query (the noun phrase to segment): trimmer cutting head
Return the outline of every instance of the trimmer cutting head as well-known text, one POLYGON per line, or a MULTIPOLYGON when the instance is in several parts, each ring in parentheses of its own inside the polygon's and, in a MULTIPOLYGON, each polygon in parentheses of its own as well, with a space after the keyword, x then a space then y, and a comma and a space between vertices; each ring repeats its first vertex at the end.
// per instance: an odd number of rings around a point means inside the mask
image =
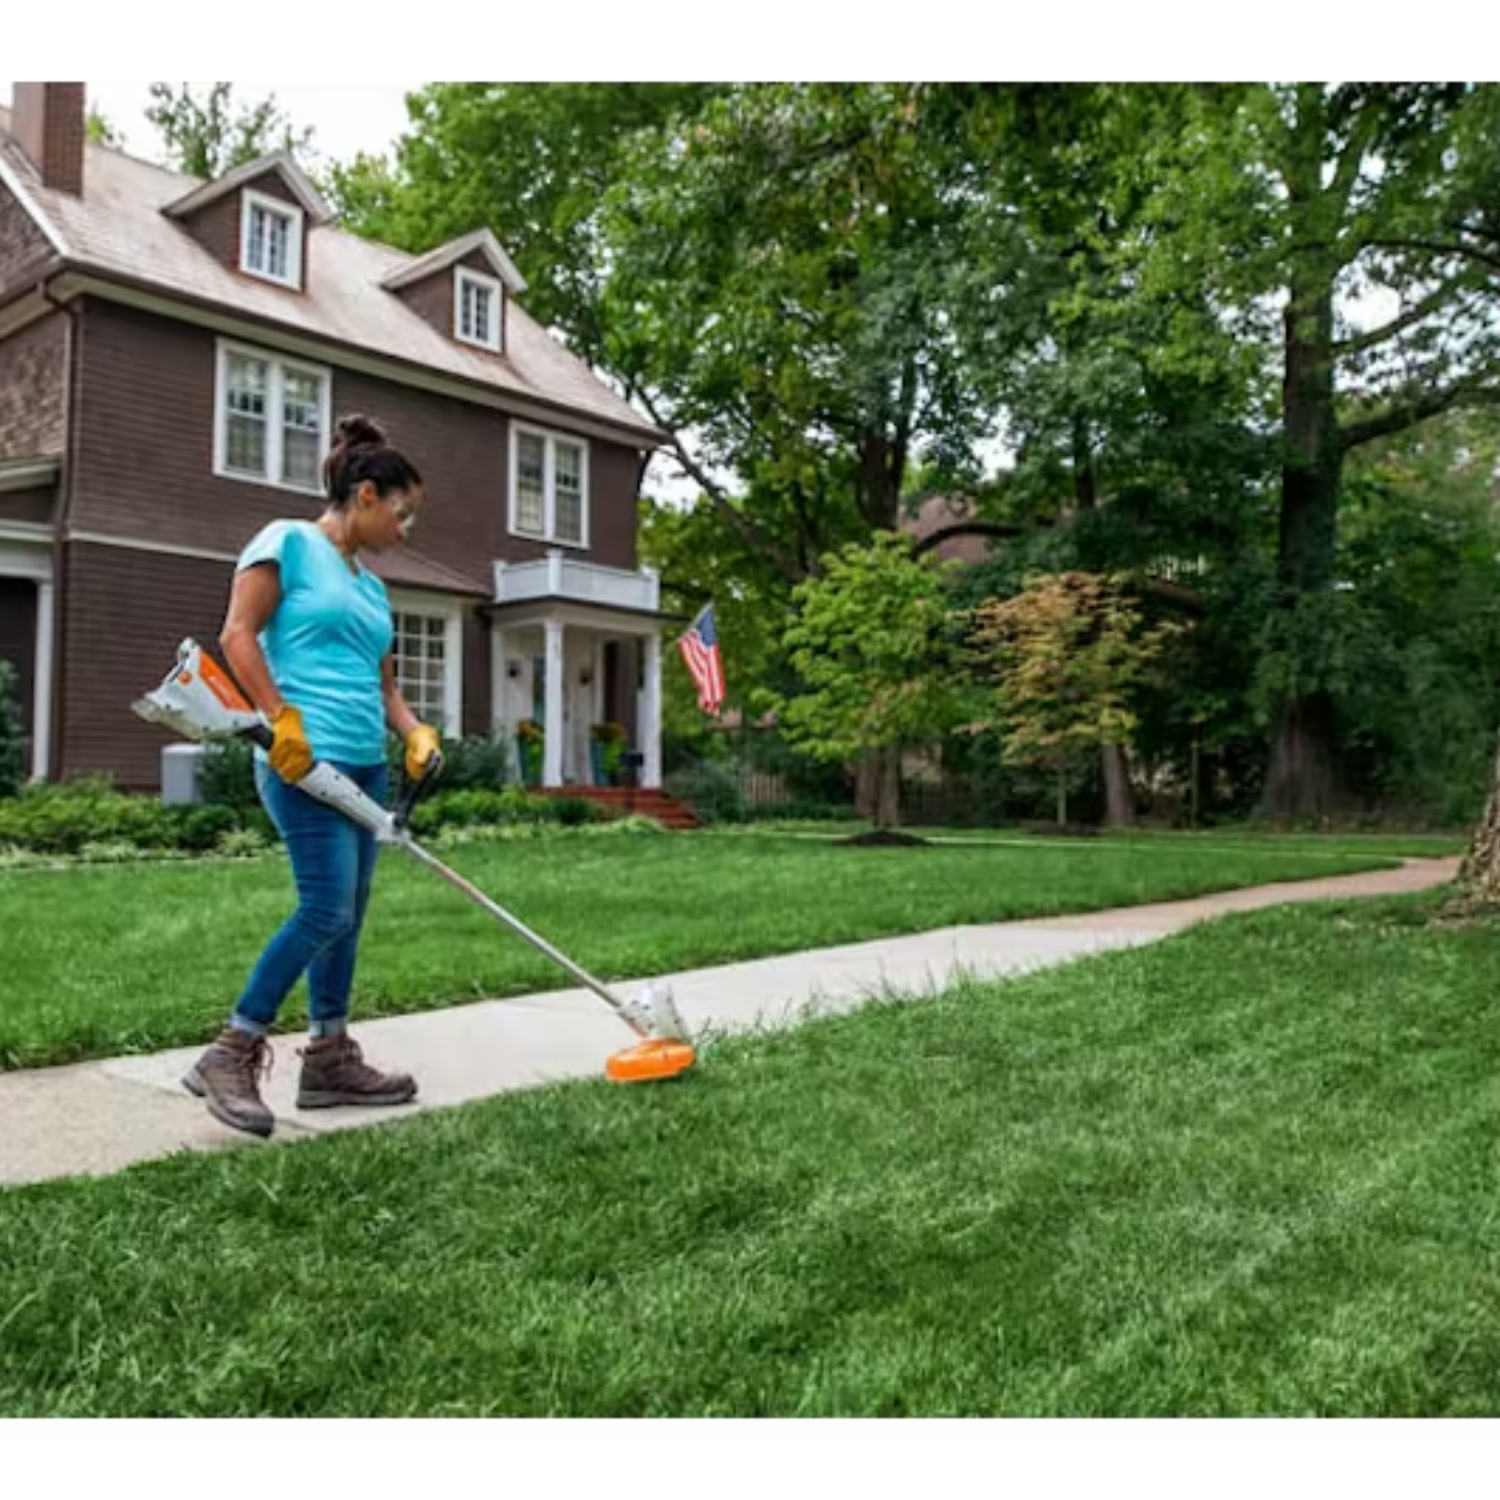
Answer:
POLYGON ((663 1038, 652 1038, 610 1056, 606 1062, 606 1076, 617 1082, 638 1082, 661 1081, 677 1077, 695 1064, 696 1055, 691 1045, 681 1041, 663 1038))
POLYGON ((676 1007, 670 988, 662 984, 647 984, 638 995, 624 1004, 624 1018, 644 1037, 640 1043, 608 1058, 606 1062, 606 1075, 616 1082, 645 1082, 675 1078, 694 1065, 696 1058, 686 1023, 676 1007))

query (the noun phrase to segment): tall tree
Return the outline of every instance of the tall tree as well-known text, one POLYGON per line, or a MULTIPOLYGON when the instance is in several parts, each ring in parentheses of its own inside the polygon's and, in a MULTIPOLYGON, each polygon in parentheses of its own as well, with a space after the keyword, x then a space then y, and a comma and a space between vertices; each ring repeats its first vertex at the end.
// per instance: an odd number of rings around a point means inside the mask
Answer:
POLYGON ((1003 280, 976 257, 974 195, 964 190, 974 168, 937 146, 923 91, 912 85, 776 85, 742 86, 710 99, 679 139, 636 141, 633 166, 610 197, 604 224, 612 267, 606 290, 608 363, 664 428, 678 435, 678 457, 732 525, 748 528, 790 579, 801 577, 827 550, 898 524, 905 474, 921 451, 961 468, 991 427, 993 413, 967 333, 980 323, 997 339, 1004 319, 1003 280), (720 473, 732 474, 790 527, 790 537, 752 514, 732 512, 720 473))
POLYGON ((1173 151, 1174 170, 1157 173, 1152 230, 1125 248, 1141 285, 1156 293, 1209 287, 1217 311, 1264 360, 1267 417, 1281 439, 1276 596, 1266 643, 1279 666, 1264 803, 1273 814, 1305 816, 1327 811, 1336 801, 1337 708, 1323 645, 1336 572, 1337 526, 1343 470, 1350 453, 1453 408, 1495 400, 1500 387, 1500 329, 1492 315, 1494 270, 1500 263, 1500 219, 1492 209, 1500 183, 1500 138, 1494 130, 1497 90, 1487 85, 1301 83, 1192 95, 1173 151), (1356 322, 1353 307, 1390 309, 1356 322))
POLYGON ((162 138, 170 165, 184 173, 212 180, 237 166, 279 149, 304 154, 312 150, 313 130, 296 128, 272 97, 252 103, 235 101, 232 83, 215 82, 202 94, 190 84, 151 83, 151 102, 145 116, 162 138))
MULTIPOLYGON (((1060 563, 1089 570, 1133 569, 1145 590, 1196 615, 1206 606, 1201 592, 1182 583, 1182 565, 1223 564, 1239 546, 1266 456, 1249 425, 1255 371, 1201 289, 1175 288, 1172 298, 1141 295, 1116 247, 1142 232, 1158 173, 1177 168, 1178 128, 1194 92, 1193 85, 954 85, 935 92, 933 106, 953 112, 957 149, 979 167, 991 222, 1005 226, 991 263, 997 276, 1010 269, 1012 313, 1004 346, 986 351, 1017 465, 970 518, 945 528, 946 538, 972 532, 1014 540, 1036 525, 1053 527, 1060 563), (1028 249, 1023 262, 1009 252, 1018 226, 1028 249), (1153 175, 1139 171, 1143 152, 1153 155, 1153 175)), ((1109 822, 1131 820, 1130 771, 1125 744, 1105 739, 1102 754, 1109 822)), ((942 532, 920 545, 941 545, 942 532)))

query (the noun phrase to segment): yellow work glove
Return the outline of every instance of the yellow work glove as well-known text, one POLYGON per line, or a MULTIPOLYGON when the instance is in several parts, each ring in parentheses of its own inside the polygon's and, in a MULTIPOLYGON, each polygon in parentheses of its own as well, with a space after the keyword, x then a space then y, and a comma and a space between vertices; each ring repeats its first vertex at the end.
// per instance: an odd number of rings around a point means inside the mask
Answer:
POLYGON ((434 727, 424 724, 418 724, 405 739, 405 768, 408 778, 413 781, 421 780, 430 768, 433 775, 439 774, 442 764, 439 733, 434 727))
POLYGON ((268 760, 271 766, 284 781, 294 783, 306 776, 315 761, 304 727, 300 711, 289 705, 284 704, 270 723, 275 739, 268 752, 268 760))

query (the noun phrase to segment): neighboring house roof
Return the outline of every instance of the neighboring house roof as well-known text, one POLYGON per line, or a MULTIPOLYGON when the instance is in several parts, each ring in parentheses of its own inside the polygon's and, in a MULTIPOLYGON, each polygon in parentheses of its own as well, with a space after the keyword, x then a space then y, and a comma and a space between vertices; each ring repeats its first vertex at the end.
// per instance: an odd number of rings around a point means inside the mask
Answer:
MULTIPOLYGON (((185 199, 207 200, 226 190, 224 178, 211 185, 91 142, 87 145, 82 196, 46 187, 11 135, 11 111, 0 108, 0 179, 18 184, 23 200, 69 265, 170 297, 189 298, 305 336, 325 339, 522 398, 565 408, 623 430, 644 446, 654 446, 666 437, 511 300, 507 309, 505 354, 495 355, 446 337, 386 287, 417 264, 420 258, 313 220, 307 225, 308 289, 298 293, 234 272, 205 249, 164 208, 180 213, 185 199)), ((247 176, 279 167, 275 157, 262 160, 247 176)), ((482 230, 471 248, 489 249, 482 230)))
MULTIPOLYGON (((920 541, 943 529, 975 518, 974 505, 964 496, 930 495, 920 501, 915 515, 903 515, 898 524, 901 531, 920 541)), ((986 561, 991 554, 993 542, 984 536, 971 534, 954 537, 938 544, 934 550, 938 559, 972 565, 986 561)))

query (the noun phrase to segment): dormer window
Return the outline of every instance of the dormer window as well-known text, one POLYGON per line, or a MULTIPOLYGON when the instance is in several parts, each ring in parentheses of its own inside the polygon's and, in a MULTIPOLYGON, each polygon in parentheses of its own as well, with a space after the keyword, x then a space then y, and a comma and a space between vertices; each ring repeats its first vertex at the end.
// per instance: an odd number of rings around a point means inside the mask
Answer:
POLYGON ((296 288, 301 287, 303 217, 299 208, 280 199, 248 189, 242 193, 240 268, 245 272, 285 286, 296 288))
POLYGON ((455 335, 460 341, 497 352, 502 348, 501 331, 503 289, 499 280, 464 267, 458 267, 455 272, 455 335))

